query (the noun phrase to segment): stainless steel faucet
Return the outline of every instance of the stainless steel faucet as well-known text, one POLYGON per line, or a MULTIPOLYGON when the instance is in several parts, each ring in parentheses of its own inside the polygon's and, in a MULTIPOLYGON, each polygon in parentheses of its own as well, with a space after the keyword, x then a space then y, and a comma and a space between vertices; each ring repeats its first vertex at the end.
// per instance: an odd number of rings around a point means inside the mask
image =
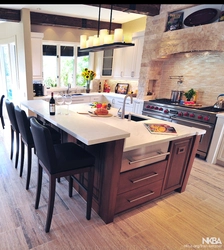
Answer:
POLYGON ((69 89, 71 88, 71 84, 68 84, 67 93, 68 95, 69 93, 69 89))
POLYGON ((133 102, 133 98, 132 94, 127 94, 124 98, 122 110, 121 115, 121 119, 124 119, 125 113, 125 108, 126 100, 129 96, 131 100, 131 105, 133 102))

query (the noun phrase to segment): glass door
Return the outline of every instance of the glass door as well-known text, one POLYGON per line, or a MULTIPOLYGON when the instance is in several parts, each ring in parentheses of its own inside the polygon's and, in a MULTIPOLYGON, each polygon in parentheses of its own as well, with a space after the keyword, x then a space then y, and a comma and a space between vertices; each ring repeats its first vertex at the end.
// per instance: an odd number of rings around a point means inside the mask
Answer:
POLYGON ((17 89, 19 88, 19 84, 17 70, 15 47, 15 43, 10 43, 6 44, 0 44, 0 69, 1 89, 1 95, 4 94, 7 99, 11 100, 15 100, 16 98, 17 89))

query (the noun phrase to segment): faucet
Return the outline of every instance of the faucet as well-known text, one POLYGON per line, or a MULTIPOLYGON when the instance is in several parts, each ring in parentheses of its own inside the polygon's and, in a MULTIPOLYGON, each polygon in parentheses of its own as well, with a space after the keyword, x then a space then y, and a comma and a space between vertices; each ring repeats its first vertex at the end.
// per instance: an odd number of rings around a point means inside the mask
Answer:
POLYGON ((131 100, 131 105, 133 102, 133 98, 132 94, 127 94, 124 98, 122 110, 121 115, 121 119, 124 119, 125 112, 125 108, 126 100, 129 96, 131 100))
POLYGON ((67 93, 68 95, 69 93, 69 89, 71 88, 71 84, 68 84, 67 93))

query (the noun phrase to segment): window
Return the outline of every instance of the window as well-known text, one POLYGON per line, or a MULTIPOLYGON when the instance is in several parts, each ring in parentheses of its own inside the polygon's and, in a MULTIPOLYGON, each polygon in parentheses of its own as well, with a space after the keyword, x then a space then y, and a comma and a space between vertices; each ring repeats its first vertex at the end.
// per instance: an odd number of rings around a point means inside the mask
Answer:
POLYGON ((1 87, 2 93, 6 93, 6 97, 10 100, 16 100, 18 96, 16 93, 18 93, 19 83, 18 78, 18 74, 16 52, 16 47, 14 42, 9 43, 5 44, 0 44, 0 71, 1 87))
POLYGON ((78 47, 70 44, 43 44, 43 83, 48 87, 67 87, 70 83, 72 87, 77 86, 84 86, 85 82, 83 81, 83 77, 81 77, 81 73, 89 64, 89 54, 84 54, 78 53, 78 47))

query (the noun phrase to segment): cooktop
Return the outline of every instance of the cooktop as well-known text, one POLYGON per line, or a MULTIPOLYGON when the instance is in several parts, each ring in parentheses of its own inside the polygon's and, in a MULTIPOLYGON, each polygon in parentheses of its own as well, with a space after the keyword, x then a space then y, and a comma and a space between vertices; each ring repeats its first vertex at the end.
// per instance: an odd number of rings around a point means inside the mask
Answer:
POLYGON ((148 102, 153 102, 163 104, 175 106, 187 108, 195 109, 211 112, 217 113, 220 112, 224 112, 224 109, 220 108, 216 108, 213 106, 205 106, 197 105, 199 106, 195 105, 196 106, 188 105, 180 105, 182 104, 172 102, 170 99, 166 98, 162 98, 160 99, 151 100, 148 102))

